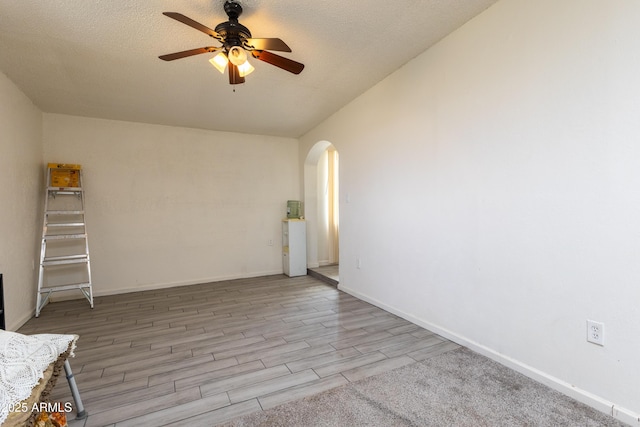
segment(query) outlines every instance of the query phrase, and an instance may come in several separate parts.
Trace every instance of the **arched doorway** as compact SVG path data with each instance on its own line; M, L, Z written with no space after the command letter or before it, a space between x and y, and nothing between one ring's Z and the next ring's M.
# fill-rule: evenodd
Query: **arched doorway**
M338 284L339 248L339 160L338 153L333 145L328 141L318 141L309 151L304 163L305 213L307 224L307 249L309 269L313 271L321 271L323 275L326 274Z

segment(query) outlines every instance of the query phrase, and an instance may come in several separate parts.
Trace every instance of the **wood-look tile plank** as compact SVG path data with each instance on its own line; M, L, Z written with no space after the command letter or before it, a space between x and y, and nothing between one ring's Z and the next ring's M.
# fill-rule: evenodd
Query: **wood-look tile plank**
M245 387L275 378L292 374L286 366L280 365L278 366L257 371L237 375L200 386L200 390L203 396L208 396L226 391L229 391L238 388Z
M323 324L326 327L331 327L340 326L341 321L343 321L356 318L356 315L348 312L343 312L337 311L332 314L305 319L301 320L304 324L309 325L319 323ZM370 316L366 315L365 316L370 318Z
M125 342L111 345L104 347L91 348L87 349L83 348L82 337L80 337L77 344L78 346L75 352L75 356L72 360L75 366L82 365L95 361L100 361L123 354L123 352L144 352L148 350L142 347L135 349L131 349L131 345L129 342Z
M241 354L236 356L236 359L241 363L246 363L255 360L259 360L263 357L267 357L275 355L285 354L299 350L309 348L309 346L306 342L302 341L292 343L288 343L267 349L264 350Z
M240 402L264 395L287 389L314 381L320 378L313 370L310 369L296 373L291 373L287 375L264 381L247 386L238 388L228 391L229 398L232 403Z
M174 383L176 380L191 377L202 374L220 370L225 370L230 367L237 366L239 362L234 358L227 358L227 359L208 361L200 363L196 365L180 368L172 367L163 372L147 376L148 385L151 386L168 382Z
M396 335L408 333L411 333L422 329L422 328L414 324L407 321L404 325L402 325L388 329L387 328L387 332L391 333L392 335Z
M74 369L74 372L85 373L90 371L106 369L109 375L113 373L121 372L125 369L117 369L125 365L137 361L144 361L148 364L148 359L170 355L171 351L171 348L162 348L162 349L138 351L134 349L126 349L112 354L117 354L117 356L95 359L81 365L82 369L80 370ZM79 365L75 360L73 365Z
M279 320L275 321L262 321L257 325L254 323L250 328L245 325L233 327L223 327L224 334L238 332L242 332L245 336L250 337L276 331L284 331L282 330L290 331L295 330L297 327L304 326L302 322L298 321L288 323Z
M357 381L367 377L383 373L415 362L415 360L407 356L400 356L398 357L381 360L376 362L361 366L342 372L342 375L351 382Z
M258 398L263 411L288 402L310 396L338 387L349 383L344 376L338 374L328 377L315 380L296 386L262 396Z
M389 321L391 318L385 317L375 316L371 314L367 314L358 319L353 319L341 321L339 323L342 327L348 330L357 329L362 328L368 330L364 328L370 328L374 325L381 324ZM327 327L326 323L322 323L326 325ZM386 329L385 327L381 329Z
M245 338L242 333L238 333L234 334L225 334L221 336L214 338L210 338L202 342L197 342L189 341L182 344L175 344L171 346L171 351L174 352L187 351L191 351L195 349L206 348L210 349L227 342L240 340Z
M108 395L100 395L90 396L86 398L84 392L80 395L86 408L90 408L91 414L107 411L117 407L124 406L135 402L139 402L145 405L147 400L167 395L174 392L173 384L169 383L156 385L129 391L123 389L120 393Z
M287 342L281 338L277 338L275 339L267 339L260 342L244 346L229 349L219 352L214 352L213 354L215 359L223 359L246 354L259 354L264 351L270 349L287 344ZM261 358L259 357L250 360L257 360Z
M332 310L312 311L310 312L306 310L294 315L288 315L283 317L281 321L288 322L302 320L306 320L326 316L331 316L337 314ZM297 310L300 311L302 310Z
M286 342L292 342L309 338L325 335L336 331L336 328L327 328L320 324L314 324L316 325L301 326L292 330L272 331L261 334L266 338L282 337Z
M191 418L198 415L223 407L227 406L231 403L226 393L219 394L210 396L156 411L148 414L118 422L115 426L122 427L156 426L167 425L173 425L187 418Z
M408 321L395 317L389 318L385 318L378 316L374 316L381 321L377 321L370 323L372 324L361 326L368 332L376 332L384 330L394 335L396 335L390 330L400 327L406 326L408 323Z
M192 345L197 345L203 343L207 343L208 340L217 338L224 337L223 331L216 331L214 332L203 332L198 334L194 334L186 333L182 335L177 337L173 337L167 340L163 338L162 342L152 342L150 345L151 350L166 347L171 347L183 345L186 343L190 343Z
M149 351L140 354L147 357L132 357L128 354L98 362L94 362L94 365L88 365L92 368L96 369L101 365L105 365L103 376L108 376L126 372L132 372L152 366L164 365L189 358L191 357L191 351L187 350L173 353L168 348L156 350L153 352Z
M124 374L119 374L96 378L88 379L81 375L77 375L73 374L76 381L78 388L84 392L87 392L93 389L100 389L112 385L116 384L120 384L124 382Z
M175 369L179 369L194 366L211 361L213 361L213 356L208 354L196 356L179 359L157 365L149 365L145 368L140 368L133 370L125 371L125 379L128 381L136 378L147 377L160 373Z
M325 377L350 370L355 368L383 360L388 358L385 355L379 352L375 352L373 353L369 353L365 355L361 355L341 360L341 361L315 368L313 369L318 375L320 377Z
M75 380L87 381L102 378L103 374L102 370L97 370L85 372L81 372L79 373L74 364L71 360L70 365L74 373ZM66 360L69 361L69 359Z
M337 350L315 356L305 358L286 363L287 366L291 372L298 372L310 368L315 368L339 362L361 354L355 348L351 347L341 350Z
M118 314L117 316L121 318L125 321L132 319L140 321L141 320L145 322L152 323L156 321L164 319L168 317L178 317L181 315L186 315L198 312L193 311L187 312L183 311L177 312L169 310L169 306L159 307L155 304L145 309L140 313L136 313Z
M169 346L175 341L178 345L186 337L203 334L205 332L203 328L185 330L187 331L181 330L183 328L169 328L165 329L161 329L154 334L150 334L149 336L140 337L131 341L131 347L146 346L156 345Z
M161 335L163 331L167 332L170 326L166 325L154 325L150 323L143 323L145 324L125 325L121 325L117 328L110 330L105 329L96 331L97 337L97 341L111 340L114 342L126 342L141 337L149 336L149 334L156 334ZM83 338L87 335L84 333ZM174 333L177 330L173 330Z
M152 321L154 326L160 326L166 324L171 327L181 326L193 324L198 322L202 322L204 326L217 321L231 317L231 314L227 313L219 315L216 315L211 312L206 312L202 313L194 313L187 315L178 313L178 315Z
M280 303L269 303L265 306L261 308L252 310L247 310L244 314L251 319L263 318L266 320L279 320L285 317L301 313L302 311L296 306L284 307L280 304L285 301L281 301ZM279 297L273 301L277 301L279 299L293 301L298 298L291 298Z
M205 314L212 315L213 312L212 307L217 304L220 304L221 301L216 299L212 300L206 300L204 299L188 300L183 300L168 307L170 313L169 316L173 318L179 318L181 314L180 312L187 312L191 313L187 317L194 317L196 318Z
M304 340L311 346L318 346L324 344L331 343L350 338L355 337L364 336L368 334L364 329L359 329L347 331L340 327L336 327L332 333L312 337Z
M180 390L202 385L228 378L234 377L241 374L263 370L265 367L261 361L254 361L248 363L232 366L224 369L207 372L175 380L174 384L175 390Z
M219 352L219 353L230 349L247 346L265 341L264 337L260 336L255 336L250 338L241 338L229 341L222 342L215 344L202 347L194 347L192 350L193 355L211 354L212 355L214 351Z
M143 389L146 389L148 385L148 381L146 378L142 378L132 381L122 381L108 385L105 385L98 388L90 389L82 389L82 398L85 405L94 401L101 400L106 397L132 391L136 392Z
M434 333L426 329L421 328L416 331L410 333L418 338L424 338L436 335Z
M427 348L442 342L441 338L437 336L428 336L428 337L416 340L412 342L408 342L399 344L381 349L380 351L388 357L390 358L395 357L415 351Z
M261 410L261 407L257 399L252 399L247 401L235 404L182 420L181 424L176 424L192 427L210 427L230 421L235 418L250 414Z
M461 347L461 346L455 343L448 341L443 341L440 343L434 344L433 346L422 349L412 352L408 353L407 355L417 361L421 361L438 355L446 352L455 350Z
M371 342L364 343L360 344L355 344L354 347L363 354L389 347L407 343L413 343L420 340L409 334L403 334L401 335L392 335L388 338Z
M341 349L354 346L361 344L365 344L377 342L381 342L394 336L385 331L369 334L365 334L348 338L338 340L330 343L336 349Z
M167 408L200 399L200 394L198 388L193 388L184 390L145 400L144 404L136 402L95 413L91 413L87 420L86 427L101 427L110 423L118 422L148 414Z
M292 351L279 354L261 355L260 359L265 366L268 367L275 366L281 364L285 364L289 362L322 355L336 351L334 347L328 344L312 347L309 346L296 351Z
M339 304L334 301L323 298L316 298L311 301L302 303L295 303L283 304L283 308L294 307L298 308L300 312L323 311L334 311L339 310ZM325 314L328 315L329 313Z

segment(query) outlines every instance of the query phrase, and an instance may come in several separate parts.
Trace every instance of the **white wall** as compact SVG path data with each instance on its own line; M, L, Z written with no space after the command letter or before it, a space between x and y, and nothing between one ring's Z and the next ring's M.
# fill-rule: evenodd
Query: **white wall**
M503 0L377 85L302 138L301 157L319 140L330 140L340 153L341 218L340 277L341 288L454 339L636 426L640 421L640 339L640 39L640 2L629 0L579 0L553 1ZM605 347L586 343L586 319L605 322Z
M281 249L281 220L286 216L286 200L300 198L300 181L296 164L298 153L297 141L292 139L199 130L48 114L43 119L44 159L49 162L79 163L83 165L86 193L87 222L95 294L100 295L282 272Z
M6 316L6 325L8 330L16 330L34 314L37 284L37 276L33 265L38 263L38 243L41 224L43 174L42 169L42 112L0 71L0 175L2 183L0 187L0 271L3 275Z

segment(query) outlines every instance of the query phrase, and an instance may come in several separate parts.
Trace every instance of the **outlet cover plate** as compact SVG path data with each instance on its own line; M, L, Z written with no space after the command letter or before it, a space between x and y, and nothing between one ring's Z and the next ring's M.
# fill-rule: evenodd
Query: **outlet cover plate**
M604 323L591 320L587 320L587 341L604 347Z

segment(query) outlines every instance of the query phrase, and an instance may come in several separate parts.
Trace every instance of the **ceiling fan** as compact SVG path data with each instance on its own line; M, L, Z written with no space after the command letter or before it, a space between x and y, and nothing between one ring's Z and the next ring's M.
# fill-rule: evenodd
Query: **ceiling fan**
M173 12L164 12L163 14L200 31L219 41L223 45L218 47L208 46L159 56L161 60L170 61L200 54L220 52L210 61L222 74L228 66L229 83L233 85L245 82L245 76L255 70L247 60L247 52L257 59L298 75L304 68L303 64L270 52L269 50L287 52L291 52L289 46L279 38L253 38L248 28L237 22L243 10L240 4L233 0L227 0L224 4L224 9L230 20L218 24L213 30L179 13Z

